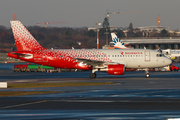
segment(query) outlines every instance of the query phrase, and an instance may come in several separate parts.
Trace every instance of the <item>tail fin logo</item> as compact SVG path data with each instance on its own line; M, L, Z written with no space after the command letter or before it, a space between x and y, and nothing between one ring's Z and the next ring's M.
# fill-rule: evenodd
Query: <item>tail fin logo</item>
M113 37L113 42L114 46L117 46L119 44L120 45L124 45L120 40L119 38L115 37L114 39Z
M125 46L124 45L121 41L116 35L115 33L111 33L112 39L114 46L115 49L130 49Z
M29 32L20 21L10 21L14 37L16 44L17 50L20 51L24 51L37 50L41 50L46 49L42 47Z
M121 55L125 54L123 53L125 52L120 52Z

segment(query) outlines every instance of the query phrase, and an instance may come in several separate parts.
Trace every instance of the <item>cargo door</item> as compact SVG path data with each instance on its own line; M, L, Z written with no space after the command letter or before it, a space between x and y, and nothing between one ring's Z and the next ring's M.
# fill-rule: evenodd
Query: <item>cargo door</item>
M150 60L150 51L145 51L144 53L146 63L147 62L151 61Z

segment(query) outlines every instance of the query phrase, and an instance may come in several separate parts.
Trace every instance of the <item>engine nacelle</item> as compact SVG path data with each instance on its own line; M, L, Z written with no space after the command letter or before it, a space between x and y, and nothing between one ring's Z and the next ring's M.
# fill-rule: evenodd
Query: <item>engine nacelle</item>
M116 65L108 65L108 74L117 75L123 75L125 71L125 68L123 64L120 64Z

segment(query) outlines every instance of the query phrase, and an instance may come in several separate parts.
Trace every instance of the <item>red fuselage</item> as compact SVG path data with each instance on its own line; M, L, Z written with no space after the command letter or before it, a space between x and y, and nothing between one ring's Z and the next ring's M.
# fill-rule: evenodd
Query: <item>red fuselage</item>
M26 61L42 65L50 66L54 67L70 69L79 69L88 70L92 70L92 66L90 65L86 65L80 62L76 62L76 59L73 58L88 58L88 56L86 55L82 55L85 53L81 53L77 50L35 50L33 51L18 51L10 52L9 51L8 56L11 57L25 61ZM90 54L89 58L94 59L96 59L95 56L96 58L95 54ZM86 51L88 50L84 51L84 52L88 52ZM91 51L90 49L89 51Z

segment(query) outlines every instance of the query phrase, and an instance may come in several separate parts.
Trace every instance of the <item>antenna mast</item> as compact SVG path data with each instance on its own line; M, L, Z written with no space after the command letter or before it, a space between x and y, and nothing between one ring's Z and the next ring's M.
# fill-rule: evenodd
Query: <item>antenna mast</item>
M16 20L16 16L14 12L13 18L14 22Z

